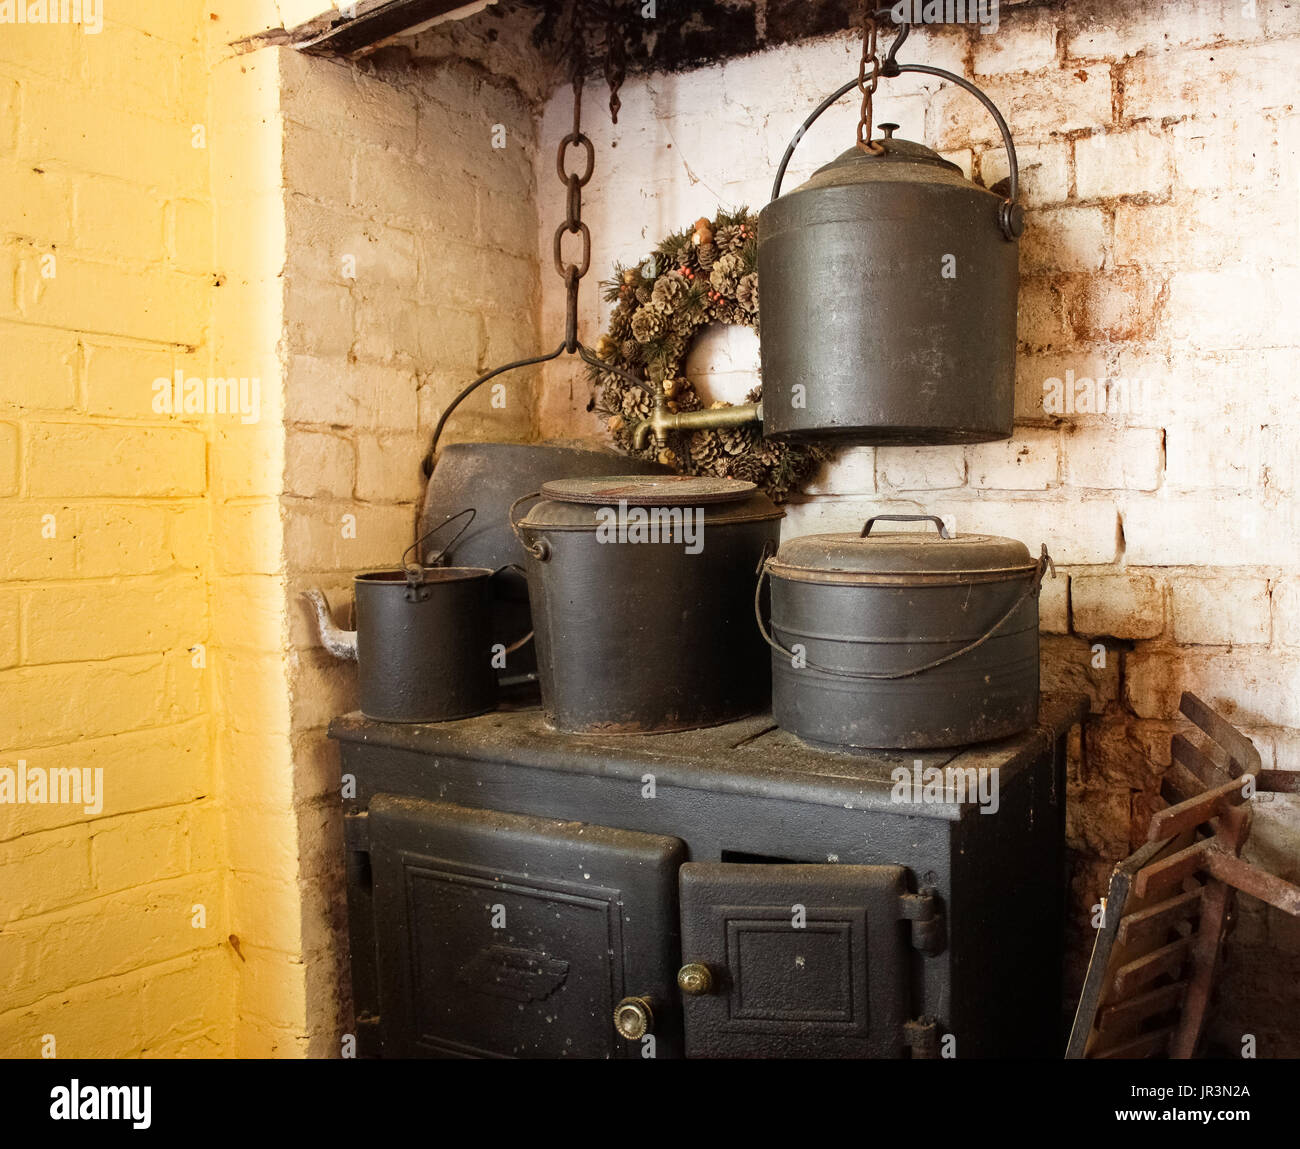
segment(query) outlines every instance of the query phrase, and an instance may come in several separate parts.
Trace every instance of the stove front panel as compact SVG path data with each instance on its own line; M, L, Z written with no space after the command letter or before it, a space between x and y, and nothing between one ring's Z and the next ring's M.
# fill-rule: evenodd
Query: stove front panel
M446 1056L552 1058L680 1056L680 1019L671 1008L678 942L675 888L683 844L672 838L381 795L371 801L369 819L377 934L387 942L379 950L379 989L384 1057ZM614 1007L625 995L647 998L656 1005L653 1042L623 1040L613 1026Z

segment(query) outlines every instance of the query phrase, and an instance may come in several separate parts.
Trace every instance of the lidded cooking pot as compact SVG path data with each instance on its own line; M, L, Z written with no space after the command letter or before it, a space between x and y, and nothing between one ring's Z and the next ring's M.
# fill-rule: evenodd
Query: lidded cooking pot
M1031 726L1037 717L1039 677L1038 592L1050 560L1044 546L1038 560L1018 540L982 534L951 535L937 516L885 515L869 519L859 534L819 534L790 539L763 566L771 581L771 631L764 626L761 605L762 577L753 597L759 630L772 648L773 713L778 725L811 742L839 747L920 749L958 746L1011 735ZM939 533L871 533L879 521L916 521L936 524Z
M1018 239L1023 229L1014 146L1004 120L984 94L959 76L923 65L894 66L894 72L922 72L948 79L976 95L996 118L1011 162L1010 197L1004 197L966 178L958 167L922 144L893 137L894 124L881 124L884 137L845 151L798 188L777 197L786 165L803 131L836 97L826 100L787 149L770 203L760 213L757 265L761 294L760 330L764 434L778 440L877 445L966 443L1008 438L1012 431L1017 318Z
M704 477L634 475L549 482L516 503L542 496L516 527L528 554L526 567L543 710L556 729L571 733L652 733L716 725L766 710L770 696L769 660L748 610L754 572L766 551L776 546L782 512L752 483Z

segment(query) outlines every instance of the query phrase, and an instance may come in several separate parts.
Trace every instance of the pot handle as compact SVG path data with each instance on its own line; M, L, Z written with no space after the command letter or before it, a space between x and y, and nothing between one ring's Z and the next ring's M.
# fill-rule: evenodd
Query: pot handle
M447 516L443 521L420 536L404 551L400 565L408 572L408 582L417 583L422 580L423 566L436 566L471 524L476 516L476 509L471 507ZM408 566L406 556L418 548L426 540L449 523L465 515L469 516L466 521L437 554L432 562L426 561Z
M901 43L901 36L882 65L879 74L888 78L904 73L913 73L930 75L953 83L978 99L993 118L999 130L1008 157L1009 171L1009 193L999 209L998 222L1006 241L1016 241L1024 232L1024 213L1019 201L1019 175L1017 155L1008 125L998 108L984 92L965 78L943 69L923 64L900 65L893 62L893 52ZM828 96L803 123L792 138L779 165L769 202L778 199L786 170L796 148L812 124L841 97L859 86L859 79L855 77Z
M1037 595L1044 575L1050 567L1055 578L1054 565L1043 543L1035 575L1008 610L1000 617L977 639L956 651L932 660L916 668L892 672L859 672L828 668L804 660L802 665L808 669L841 678L877 680L897 680L912 677L960 658L985 644L1031 595ZM760 562L754 600L755 617L760 633L768 645L794 662L800 657L780 644L769 631L762 617L761 596L763 581L768 573L768 562L771 547L769 543Z
M865 538L869 536L873 524L878 521L923 521L932 522L937 526L941 539L948 539L952 538L941 517L933 515L877 515L867 520L860 534L859 538Z
M530 630L527 634L506 647L504 653L508 655L513 653L520 649L534 638L535 631ZM496 568L492 574L492 578L506 570L513 570L526 577L526 571L516 563L508 563Z
M531 542L521 533L519 523L515 518L515 510L520 504L529 499L542 496L540 490L520 496L510 506L507 513L509 524L516 537L527 552L540 562L546 562L550 556L550 546L544 538L535 543Z

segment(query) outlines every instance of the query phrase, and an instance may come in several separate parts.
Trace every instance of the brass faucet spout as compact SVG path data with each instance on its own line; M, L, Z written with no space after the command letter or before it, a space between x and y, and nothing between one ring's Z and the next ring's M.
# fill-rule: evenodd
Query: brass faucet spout
M645 450L652 432L659 447L666 446L668 431L673 430L701 430L742 425L762 420L762 403L752 403L735 406L714 408L690 412L671 412L663 405L657 404L651 415L636 426L631 437L635 450Z

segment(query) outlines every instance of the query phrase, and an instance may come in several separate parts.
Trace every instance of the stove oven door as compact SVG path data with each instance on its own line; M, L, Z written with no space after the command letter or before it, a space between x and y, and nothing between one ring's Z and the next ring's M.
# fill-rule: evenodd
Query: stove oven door
M905 1056L904 1025L909 1016L910 929L903 919L906 869L895 866L687 863L680 870L683 965L678 978L683 996L687 1057L894 1058Z
M378 955L381 1050L385 1057L445 1056L555 1058L681 1056L681 1020L674 981L678 952L676 872L685 854L682 842L673 838L381 795L370 802L368 818L376 936L386 940ZM629 1037L615 1027L616 1008Z

